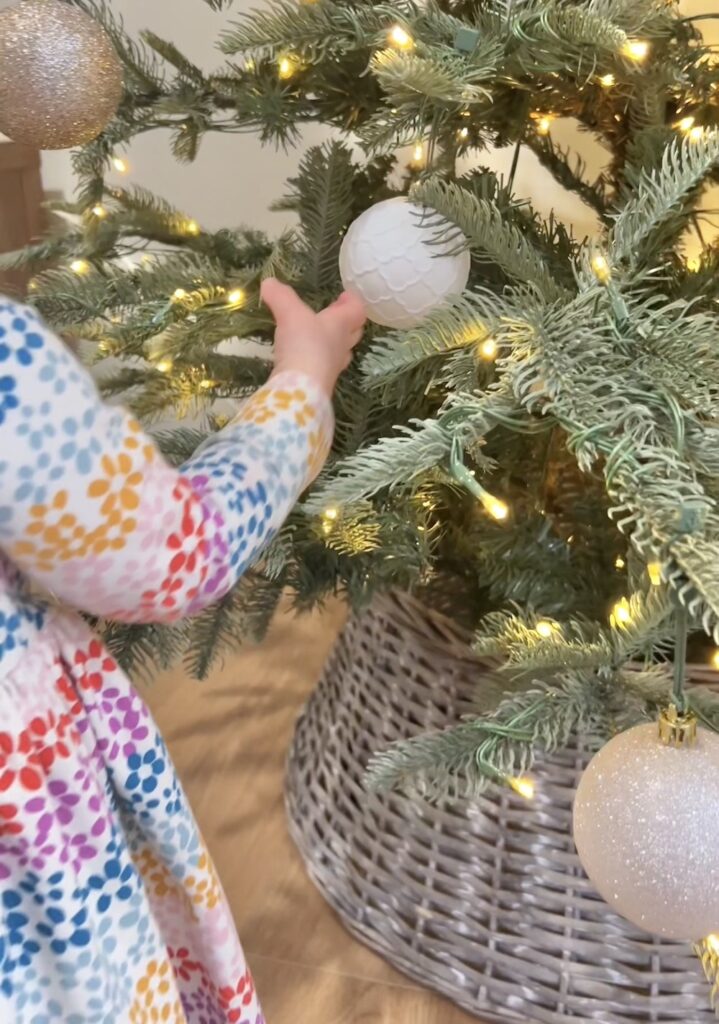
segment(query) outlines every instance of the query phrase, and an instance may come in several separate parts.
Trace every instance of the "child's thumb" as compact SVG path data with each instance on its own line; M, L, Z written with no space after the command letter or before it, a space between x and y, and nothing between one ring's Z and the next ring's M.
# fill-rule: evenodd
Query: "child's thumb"
M363 327L366 320L366 314L364 306L360 298L355 294L345 291L335 302L319 314L322 319L331 322L333 326L350 334L356 333Z
M273 278L268 278L261 283L261 298L271 311L278 327L284 322L311 311L292 288Z

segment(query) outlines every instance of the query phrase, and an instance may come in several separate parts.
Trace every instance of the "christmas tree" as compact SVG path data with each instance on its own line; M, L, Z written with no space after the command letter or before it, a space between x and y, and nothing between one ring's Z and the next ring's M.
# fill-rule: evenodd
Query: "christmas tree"
M98 357L127 361L104 377L105 391L129 404L145 421L195 406L204 412L206 429L181 427L157 434L166 456L179 463L223 423L216 402L248 396L268 375L273 324L258 295L262 278L278 275L317 308L341 291L339 250L349 226L375 203L405 195L424 211L421 246L472 257L467 288L403 330L369 324L361 351L336 394L337 434L330 464L251 573L219 606L180 628L106 626L110 646L136 671L149 660L167 664L180 654L199 675L237 639L263 631L287 587L302 610L339 591L359 607L387 588L407 588L473 630L477 651L501 659L507 670L506 692L485 714L438 735L419 737L377 758L371 773L376 785L472 795L491 782L521 778L538 750L553 750L577 730L609 734L654 715L671 700L680 718L692 708L706 726L719 726L719 705L707 691L684 688L687 642L719 641L719 245L712 241L705 189L719 180L719 61L701 37L701 25L664 0L451 0L393 3L279 0L247 16L230 15L218 43L226 59L218 71L207 74L165 38L129 39L108 5L81 0L108 32L125 66L125 92L117 114L102 134L73 154L79 192L64 208L76 225L1 263L4 267L39 264L30 299L64 335L94 342ZM275 239L232 225L214 233L142 188L107 185L110 168L122 166L124 145L137 134L171 126L177 160L192 161L207 132L256 131L268 145L291 146L309 121L330 126L334 139L304 156L276 208L297 214L297 227ZM542 217L513 185L522 152L532 151L561 187L576 195L596 216L597 232L584 240L554 216ZM606 149L606 167L591 181L582 161L552 139L556 120L571 119ZM488 147L512 147L512 173L502 179L480 164ZM688 231L701 239L701 255L685 259ZM254 344L238 356L222 347L238 337ZM474 169L458 173L460 159L474 152ZM414 151L409 164L397 155L406 145Z

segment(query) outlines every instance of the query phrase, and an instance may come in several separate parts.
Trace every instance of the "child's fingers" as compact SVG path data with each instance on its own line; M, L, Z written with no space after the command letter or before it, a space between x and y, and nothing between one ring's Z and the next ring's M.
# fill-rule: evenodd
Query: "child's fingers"
M322 319L352 336L354 345L359 340L360 334L366 320L366 315L363 303L357 295L345 291L334 303L319 314Z
M273 278L268 278L261 283L261 297L272 313L278 326L289 321L293 321L300 315L305 316L309 313L314 315L311 311L292 288Z

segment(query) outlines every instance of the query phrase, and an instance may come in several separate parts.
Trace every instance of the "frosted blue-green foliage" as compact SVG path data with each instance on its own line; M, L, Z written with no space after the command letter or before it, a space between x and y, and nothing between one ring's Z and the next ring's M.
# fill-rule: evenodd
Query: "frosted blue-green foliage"
M327 468L250 577L217 610L172 631L107 626L112 649L134 670L182 655L200 676L244 636L261 634L287 588L302 609L340 591L358 608L387 587L406 587L474 632L478 652L505 665L506 694L475 719L380 754L371 768L372 781L432 795L469 794L530 768L536 752L565 743L578 730L602 733L654 713L669 694L677 608L688 615L693 637L719 643L719 254L704 191L719 178L719 63L693 23L662 0L444 0L420 4L281 0L243 17L218 0L218 68L207 72L156 34L130 41L108 3L77 0L107 25L126 67L126 95L115 119L98 139L76 153L78 226L2 259L3 267L38 265L31 301L64 333L96 342L98 358L128 360L105 384L146 419L193 406L206 412L204 431L163 432L161 445L177 462L222 422L211 403L249 394L267 375L267 359L220 349L225 339L252 338L269 350L273 323L258 299L262 277L280 275L318 308L340 290L337 257L344 230L369 205L403 191L438 213L427 220L427 245L444 235L472 252L472 272L466 293L409 332L369 328L359 356L337 391L337 441ZM275 239L233 224L213 233L144 190L105 183L111 161L135 135L169 126L177 159L192 161L206 132L256 132L266 143L289 147L307 122L321 122L345 138L306 153L276 207L296 214L296 228ZM557 217L541 217L512 184L481 168L458 177L457 157L492 145L533 152L557 181L594 211L599 231L593 240L577 239ZM593 181L580 158L551 140L554 117L573 117L606 148L608 163ZM432 166L396 167L397 146L421 141ZM719 724L714 699L699 689L689 699L707 725ZM690 269L682 252L688 230L703 241L702 255ZM474 492L505 502L510 515L495 521ZM408 33L408 46L390 44L395 24ZM456 451L482 491L457 472ZM88 272L75 274L68 265L81 257Z

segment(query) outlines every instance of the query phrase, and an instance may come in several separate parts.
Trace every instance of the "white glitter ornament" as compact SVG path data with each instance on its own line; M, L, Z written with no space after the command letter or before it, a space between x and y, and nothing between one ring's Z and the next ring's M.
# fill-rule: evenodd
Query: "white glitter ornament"
M695 742L687 746L664 745L660 740L657 724L642 724L617 735L594 756L580 780L574 804L574 839L583 868L604 900L626 918L646 931L673 939L695 941L719 930L719 735L699 727Z
M65 149L88 142L100 134L114 115L122 96L123 68L109 37L101 25L78 7L55 0L22 0L0 11L0 130L14 141L42 149Z
M470 255L468 251L450 255L461 239L456 228L452 233L452 239L434 245L433 240L441 225L436 212L413 204L401 197L381 202L368 209L352 224L343 241L340 254L340 270L344 287L358 294L364 301L369 319L378 324L395 328L407 329L418 325L433 310L444 304L449 297L462 294L467 284L470 268ZM426 224L428 213L433 221L431 227Z

